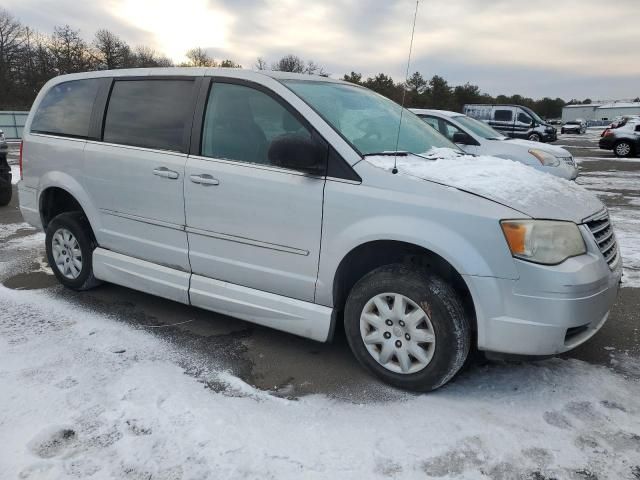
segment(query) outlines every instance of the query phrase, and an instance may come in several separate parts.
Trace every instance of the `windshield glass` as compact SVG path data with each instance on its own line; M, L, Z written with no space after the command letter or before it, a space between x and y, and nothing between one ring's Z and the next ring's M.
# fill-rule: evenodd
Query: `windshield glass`
M486 139L500 139L505 138L505 136L491 127L485 123L467 116L461 115L459 116L453 117L455 121L475 134Z
M524 110L527 113L538 123L543 124L548 123L542 119L532 110L527 108L528 109L525 109L521 107L523 111Z
M353 85L316 81L294 80L285 80L282 82L317 112L356 149L363 155L395 151L401 110L398 104L370 90ZM402 115L402 125L397 150L418 154L427 152L433 147L444 147L461 151L458 147L411 112L405 109Z

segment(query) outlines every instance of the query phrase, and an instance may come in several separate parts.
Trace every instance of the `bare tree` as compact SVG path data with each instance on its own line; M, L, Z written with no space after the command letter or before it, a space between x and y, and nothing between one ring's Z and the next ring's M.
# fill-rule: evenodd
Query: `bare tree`
M49 49L53 57L55 68L58 74L62 74L80 72L92 69L96 64L95 59L91 53L86 42L80 36L79 30L74 30L68 25L54 28L54 32L50 40Z
M161 67L169 67L173 66L173 62L165 56L158 55L156 51L146 46L137 46L133 53L132 66L138 68Z
M266 61L261 57L258 57L254 66L255 69L258 70L266 70L268 69Z
M133 62L131 49L127 43L122 40L116 35L105 29L97 30L93 43L95 50L95 54L99 63L98 68L103 69L111 69L126 68L131 66Z
M298 73L304 73L306 68L304 60L292 54L290 54L283 57L272 65L272 70L278 71Z
M186 56L189 61L187 64L188 66L199 67L214 67L218 65L213 58L209 56L205 50L200 47L196 47L191 49L186 52Z
M306 62L301 58L292 54L290 54L283 57L277 62L272 65L272 70L298 73L315 74L323 76L329 76L322 67L315 63L314 61L310 60Z
M24 35L24 27L7 11L0 8L0 85L4 86L0 91L0 103L6 104L15 93L15 85L12 79L16 75L19 64L20 55L23 49L25 40Z
M220 61L220 67L229 68L242 68L242 65L235 63L233 60L227 59Z

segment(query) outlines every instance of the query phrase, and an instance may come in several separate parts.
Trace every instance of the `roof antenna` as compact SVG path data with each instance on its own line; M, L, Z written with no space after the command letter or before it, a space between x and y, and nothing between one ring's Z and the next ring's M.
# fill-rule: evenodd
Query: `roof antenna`
M399 144L399 140L403 115L406 93L406 83L408 80L413 42L416 22L417 14L418 10L419 0L416 0L415 12L414 13L413 24L407 64L405 79L405 86L403 87L403 91L401 109L399 123L398 127L397 134L396 144L394 152L394 166L392 171L393 175L398 173L397 164L397 155Z

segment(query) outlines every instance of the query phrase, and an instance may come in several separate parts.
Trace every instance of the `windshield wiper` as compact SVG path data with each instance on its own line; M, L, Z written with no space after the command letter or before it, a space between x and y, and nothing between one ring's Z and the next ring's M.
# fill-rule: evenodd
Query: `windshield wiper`
M377 152L364 154L363 157L372 156L408 156L410 152L406 151L385 151L381 152Z

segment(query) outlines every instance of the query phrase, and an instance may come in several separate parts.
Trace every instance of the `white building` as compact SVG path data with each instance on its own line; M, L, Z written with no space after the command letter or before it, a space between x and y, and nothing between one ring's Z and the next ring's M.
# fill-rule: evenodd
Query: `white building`
M568 105L563 107L562 116L563 123L569 121L580 119L596 121L612 121L617 117L627 115L640 115L640 102L611 102L609 103L598 103L574 105Z

